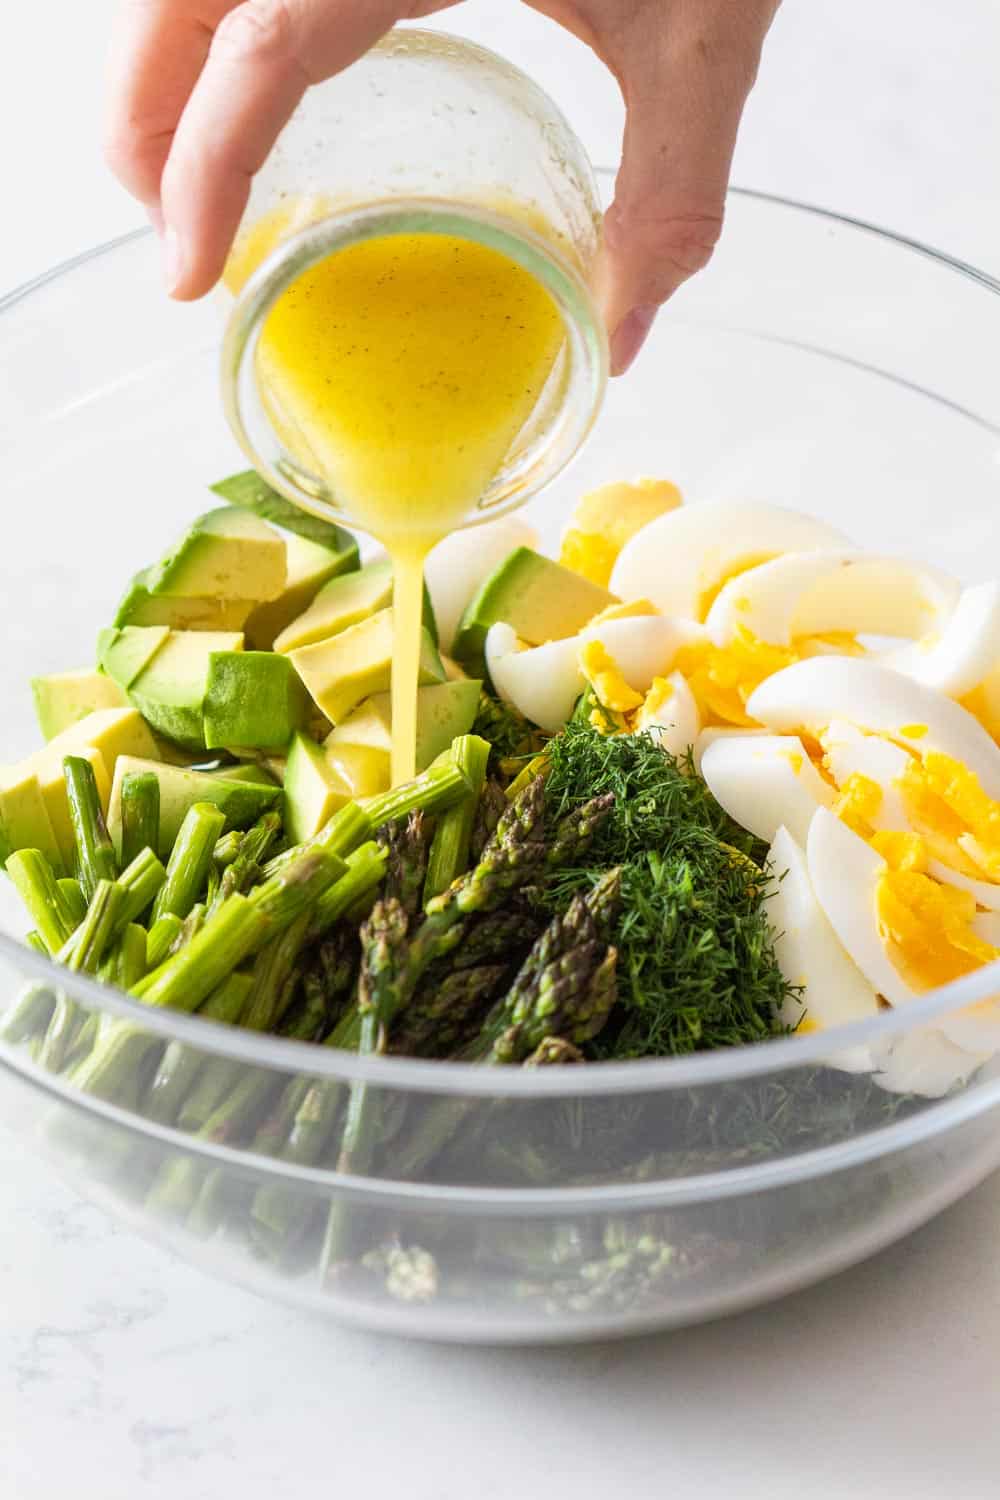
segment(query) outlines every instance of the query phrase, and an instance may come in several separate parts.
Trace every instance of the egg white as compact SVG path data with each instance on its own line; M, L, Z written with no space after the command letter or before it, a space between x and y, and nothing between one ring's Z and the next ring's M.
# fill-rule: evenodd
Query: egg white
M836 795L819 774L797 736L762 736L718 738L701 753L701 774L716 800L735 821L766 842L773 840L783 824L795 838L804 843L817 808L832 806Z

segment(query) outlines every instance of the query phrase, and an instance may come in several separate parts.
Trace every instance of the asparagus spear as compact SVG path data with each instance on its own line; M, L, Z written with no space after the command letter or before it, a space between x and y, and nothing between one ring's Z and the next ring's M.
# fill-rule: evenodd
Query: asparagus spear
M347 871L344 876L323 894L315 906L311 930L315 935L325 933L342 917L368 898L382 880L389 851L370 840L346 856Z
M614 792L609 792L593 798L566 813L557 823L549 845L546 861L550 868L557 868L578 862L589 847L597 831L609 816L614 806Z
M58 880L57 884L65 903L65 907L72 919L75 927L85 918L88 903L80 883L76 878L64 878Z
M173 1042L168 1045L144 1103L149 1117L163 1124L173 1124L183 1101L208 1062L206 1056L188 1044ZM254 981L249 974L235 973L228 977L200 1008L198 1013L206 1019L225 1024L237 1024L243 1012Z
M278 1034L285 1038L310 1042L320 1041L327 1028L328 1006L326 990L318 973L307 969L302 975L301 996L286 1012L277 1027Z
M225 814L216 806L206 803L195 803L188 810L181 825L166 868L166 879L157 896L153 911L153 920L167 912L172 912L184 920L195 905L206 883L216 843L225 825Z
M46 856L40 851L26 848L13 852L7 859L6 870L51 956L57 953L77 926Z
M470 840L470 854L473 860L478 860L494 832L501 816L507 805L508 800L501 783L492 777L485 782L476 808Z
M385 825L378 831L377 844L386 851L386 860L383 892L385 899L396 899L409 918L419 910L428 864L428 844L430 831L422 811L415 810L405 819L399 819Z
M151 925L148 932L147 945L147 967L150 972L156 970L166 958L182 926L181 920L173 914L167 914Z
M243 896L234 894L186 947L162 964L133 989L132 994L147 1004L193 1011L242 961L263 944L272 931L272 925L265 909Z
M242 1019L243 1026L250 1030L269 1031L279 1024L288 1008L301 975L300 957L312 919L312 912L306 908L287 928L272 939L258 954L254 966L252 987Z
M142 917L162 886L166 878L166 870L151 848L145 846L122 872L116 881L124 896L119 913L118 929L123 930L130 923Z
M49 951L39 932L35 930L27 932L25 939L25 945L31 948L36 952L44 956L48 956Z
M89 761L77 756L66 756L63 761L63 770L76 853L77 872L84 894L89 902L100 880L114 881L119 873L116 854L105 823L93 768Z
M181 950L200 931L204 924L206 913L206 903L198 902L183 920L179 932L170 947L169 953L170 957Z
M131 772L123 777L121 789L121 821L122 831L121 862L126 867L146 848L156 851L159 844L160 784L154 772Z
M523 1067L535 1067L556 1065L579 1064L585 1061L584 1054L573 1043L562 1037L556 1036L545 1036L535 1049L524 1061Z
M264 878L270 878L279 873L307 850L322 850L343 858L372 836L374 825L362 807L357 802L350 802L336 812L329 821L314 837L273 857L264 868Z
M508 964L492 964L455 969L440 981L426 983L419 988L393 1029L389 1051L396 1054L423 1057L445 1057L468 1039L478 1026L478 1020L508 972Z
M346 863L334 854L318 849L305 849L289 864L254 890L248 899L256 910L265 915L274 925L276 931L288 926L304 911L310 910L316 903L347 871Z
M128 923L119 940L116 979L119 987L126 991L130 990L145 976L147 960L147 933L143 927L135 923Z
M18 999L4 1018L0 1033L4 1040L12 1044L22 1043L45 1032L50 1022L57 998L56 992L46 984L37 982L26 985Z
M233 830L219 838L213 854L214 863L222 870L233 863L239 854L245 834L238 830Z
M124 895L116 880L101 878L96 884L85 918L57 956L71 971L95 974L105 950L114 937L119 914L124 902Z
M466 735L458 738L451 747L455 762L466 778L468 789L460 801L443 813L438 820L428 860L424 894L425 902L447 889L468 867L472 831L485 781L491 748L488 742L475 735Z
M219 889L209 910L209 916L213 915L231 895L244 893L256 883L260 876L267 853L281 832L281 819L279 814L272 811L266 813L242 836L237 850L224 869L221 879Z

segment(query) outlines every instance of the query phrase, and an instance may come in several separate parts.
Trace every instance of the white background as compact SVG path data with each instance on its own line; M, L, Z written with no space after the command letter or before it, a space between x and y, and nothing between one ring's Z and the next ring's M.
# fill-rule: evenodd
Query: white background
M261 1500L321 1490L411 1500L619 1495L708 1500L939 1500L984 1500L997 1493L1000 1447L1000 1178L898 1248L816 1290L730 1322L637 1343L545 1352L460 1350L399 1344L322 1325L206 1281L79 1203L12 1139L0 1141L0 1492L6 1500ZM775 26L737 154L736 181L887 224L1000 274L1000 9L990 0L788 0ZM98 146L102 63L110 0L5 0L0 55L0 158L3 168L0 292L57 260L142 222L139 212L102 169ZM496 0L449 13L446 24L509 53L556 96L597 161L613 161L622 119L615 88L583 48L512 0ZM0 561L5 611L18 609L14 559Z

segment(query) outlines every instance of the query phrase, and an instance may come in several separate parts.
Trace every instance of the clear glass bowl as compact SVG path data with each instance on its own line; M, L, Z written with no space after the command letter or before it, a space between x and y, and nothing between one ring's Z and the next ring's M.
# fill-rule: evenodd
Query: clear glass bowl
M48 981L108 1024L128 1023L136 1060L133 1098L111 1102L81 1096L65 1077L42 1071L27 1048L3 1044L0 1117L60 1164L82 1190L206 1268L268 1294L371 1327L456 1340L556 1341L690 1323L797 1289L881 1248L952 1202L1000 1164L1000 1065L990 1062L945 1098L894 1096L868 1078L824 1067L830 1037L810 1036L692 1058L533 1072L354 1057L157 1012L61 971L0 935L0 993L9 1001L26 980ZM691 497L764 497L828 517L867 544L931 559L971 579L996 571L1000 287L984 275L874 229L785 202L734 192L724 242L710 269L675 297L630 377L614 384L598 429L573 470L531 508L550 539L581 489L635 472L670 475ZM35 747L28 676L81 665L127 578L209 501L204 485L241 464L218 404L218 324L211 306L173 307L161 294L156 242L142 232L49 273L2 303L0 435L7 512L2 693L7 760ZM181 1049L209 1093L238 1082L246 1110L197 1130L199 1115L159 1124L141 1084L164 1046ZM989 971L837 1035L838 1047L896 1045L997 986L999 975ZM343 1103L364 1084L384 1142L365 1177L337 1174ZM292 1160L274 1145L275 1104L297 1078L311 1139ZM450 1148L422 1166L413 1142L448 1139ZM12 935L24 927L5 885L2 921Z

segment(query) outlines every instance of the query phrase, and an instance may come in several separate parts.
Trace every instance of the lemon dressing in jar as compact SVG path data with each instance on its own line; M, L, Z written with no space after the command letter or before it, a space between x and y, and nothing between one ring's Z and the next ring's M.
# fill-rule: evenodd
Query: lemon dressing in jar
M361 527L384 546L393 563L392 774L394 785L414 775L425 556L449 532L518 505L563 467L584 438L599 405L606 373L605 340L584 279L596 249L597 199L583 154L567 126L535 87L500 59L441 33L395 32L355 67L310 94L259 178L224 280L235 299L223 356L227 408L237 434L261 474L302 507ZM299 135L330 138L330 159L305 152ZM340 172L345 159L368 181L368 193Z

